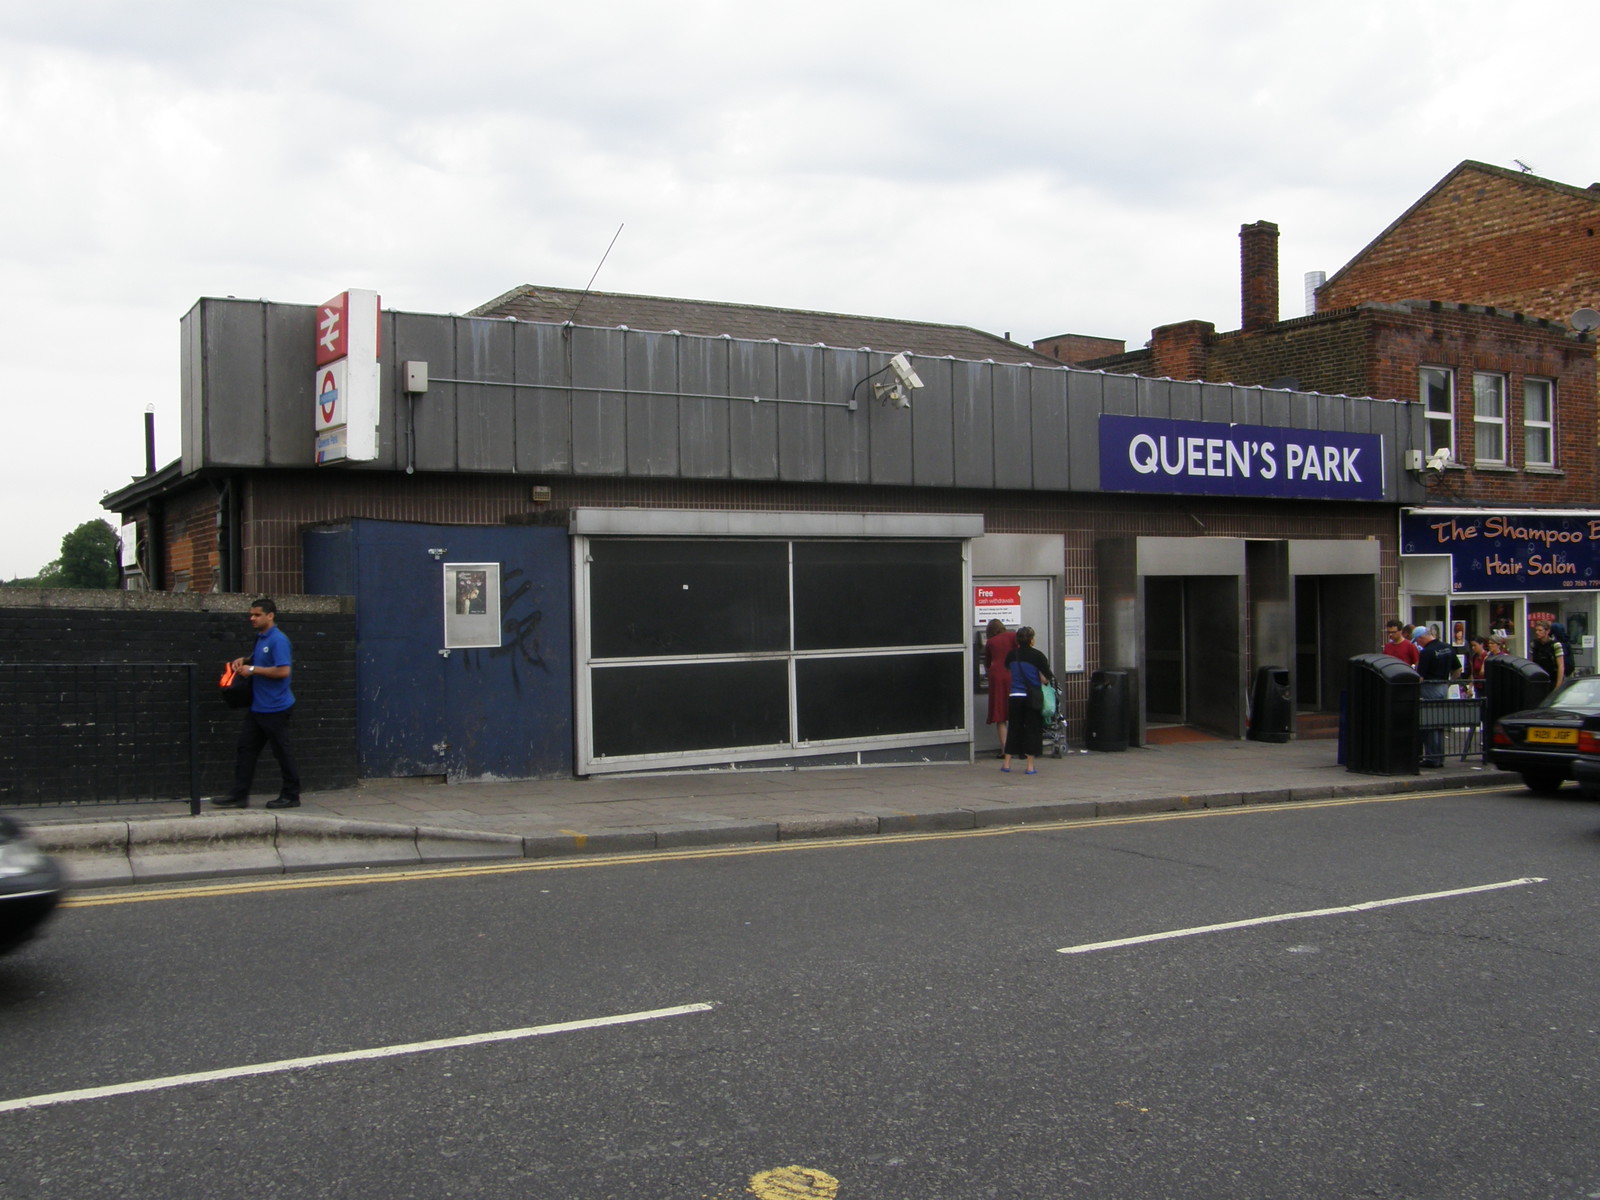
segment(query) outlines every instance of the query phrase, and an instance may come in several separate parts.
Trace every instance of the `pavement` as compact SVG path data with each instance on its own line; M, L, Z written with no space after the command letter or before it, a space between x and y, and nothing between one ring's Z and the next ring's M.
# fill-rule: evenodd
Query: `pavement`
M4 810L28 824L42 847L61 858L73 886L82 888L321 870L638 852L678 848L957 830L1048 821L1093 820L1142 813L1391 794L1410 791L1503 786L1516 778L1468 760L1410 777L1354 774L1336 762L1337 742L1322 739L1275 743L1199 738L1110 753L1073 752L1061 759L1041 758L1036 775L1024 775L1021 760L1005 775L992 751L980 752L975 762L766 770L725 770L571 779L447 783L410 779L364 781L353 788L306 793L298 810L265 810L260 795L249 810L211 809L190 817L188 803L31 806Z

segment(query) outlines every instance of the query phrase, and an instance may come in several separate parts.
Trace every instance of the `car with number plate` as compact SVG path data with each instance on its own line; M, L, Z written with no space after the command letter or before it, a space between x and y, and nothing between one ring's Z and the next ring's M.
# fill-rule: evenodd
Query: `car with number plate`
M1499 718L1492 729L1488 758L1495 768L1520 774L1527 787L1539 795L1553 795L1566 780L1576 780L1587 798L1600 798L1600 675L1573 678L1537 708L1519 711Z
M63 873L59 864L40 850L19 823L0 814L0 954L4 954L28 941L55 909L64 892Z

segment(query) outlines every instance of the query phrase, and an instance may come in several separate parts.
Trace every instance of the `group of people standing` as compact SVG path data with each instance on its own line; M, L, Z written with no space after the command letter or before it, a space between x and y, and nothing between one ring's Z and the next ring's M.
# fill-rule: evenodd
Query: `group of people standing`
M1002 772L1011 773L1013 757L1025 758L1025 775L1037 775L1036 758L1043 752L1044 722L1042 688L1055 682L1047 657L1033 646L1036 634L1032 627L1024 626L1012 633L998 618L988 622L985 647L989 702L988 723L997 725L1002 751Z

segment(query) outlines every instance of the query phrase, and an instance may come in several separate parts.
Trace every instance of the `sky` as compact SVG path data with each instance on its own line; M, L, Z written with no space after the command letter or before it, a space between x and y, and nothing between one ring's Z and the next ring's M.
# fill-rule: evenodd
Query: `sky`
M465 5L405 1L78 0L67 6L0 0L0 348L10 448L0 479L0 578L27 577L58 556L62 534L106 513L99 498L144 473L143 413L156 412L158 466L179 457L179 319L202 296L238 296L311 304L354 286L378 291L387 309L461 313L525 283L597 289L963 324L1029 341L1069 331L1145 343L1153 326L1194 318L1239 327L1239 225L1264 219L1280 225L1281 316L1302 315L1304 273L1338 269L1463 159L1476 159L1584 187L1600 177L1592 47L1582 21L1498 1L1151 0L1135 5L1033 0L786 3L482 0Z

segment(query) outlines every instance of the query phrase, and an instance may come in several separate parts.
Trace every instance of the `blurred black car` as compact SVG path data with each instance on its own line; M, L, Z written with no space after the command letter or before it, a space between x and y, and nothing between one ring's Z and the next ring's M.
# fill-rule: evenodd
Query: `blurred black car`
M63 874L59 865L36 847L16 821L0 814L0 954L6 953L27 941L54 910L63 893Z
M1497 769L1518 772L1529 789L1541 795L1553 795L1568 778L1577 780L1586 797L1600 797L1600 675L1574 678L1546 699L1542 707L1518 711L1498 719L1493 729L1487 758Z

